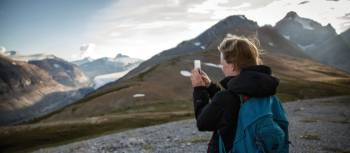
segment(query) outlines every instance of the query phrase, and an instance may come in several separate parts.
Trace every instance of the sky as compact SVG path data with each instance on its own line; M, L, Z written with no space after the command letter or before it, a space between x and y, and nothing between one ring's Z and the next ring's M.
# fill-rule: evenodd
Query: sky
M180 42L193 38L227 16L242 14L261 25L269 24L273 25L281 19L290 11L295 11L301 16L315 20L324 25L331 23L339 34L350 27L350 0L234 0L0 0L0 50L15 50L22 54L34 54L39 53L52 54L70 61L85 58L114 57L119 53L145 60L162 51L176 46Z

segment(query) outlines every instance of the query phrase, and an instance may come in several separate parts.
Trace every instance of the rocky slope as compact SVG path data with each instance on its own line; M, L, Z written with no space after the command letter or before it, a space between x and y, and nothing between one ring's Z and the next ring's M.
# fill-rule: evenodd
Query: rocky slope
M305 18L301 17L295 12L289 12L283 19L276 23L275 28L282 35L287 39L296 44L299 48L303 50L305 54L306 54L313 59L322 63L328 65L335 67L344 71L350 72L350 64L348 58L350 58L350 35L348 30L338 35L330 24L323 26L319 23L310 19Z
M0 84L1 88L0 97L1 101L0 106L0 125L11 124L18 123L41 116L61 108L80 98L92 89L89 88L90 82L88 78L74 65L53 56L51 56L41 59L35 58L27 58L21 57L22 60L16 60L0 55L0 65L1 69L0 74Z
M306 100L290 102L283 104L286 110L290 121L290 140L293 145L290 146L290 153L313 152L331 153L338 152L350 152L350 134L348 130L350 127L350 96L345 97L340 97ZM182 121L132 130L120 133L108 135L92 139L55 147L34 151L38 153L53 153L57 152L64 153L83 152L87 153L108 152L149 153L151 152L174 153L197 153L206 152L206 148L210 137L210 133L203 132L199 132L195 126L195 121L191 119Z
M350 59L349 61L350 55L350 29L346 31L337 36L332 38L317 46L311 49L309 52L313 54L313 58L320 61L325 64L330 65L331 65L340 69L346 71L350 73Z
M77 87L85 87L89 86L91 82L90 81L88 77L75 65L56 57L52 57L54 58L50 58L39 60L31 60L27 63L32 64L46 71L51 75L53 79L61 84L66 86Z
M323 26L319 23L310 19L301 17L295 12L292 11L287 13L285 17L276 23L275 28L286 38L297 44L302 48L307 49L313 46L315 46L319 43L322 43L326 41L331 38L335 37L337 34L334 28L329 24L325 26Z

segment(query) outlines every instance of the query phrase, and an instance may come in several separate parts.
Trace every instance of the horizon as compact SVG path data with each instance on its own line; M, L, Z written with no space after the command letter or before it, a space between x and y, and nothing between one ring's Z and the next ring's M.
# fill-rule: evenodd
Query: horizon
M296 11L299 16L311 19L318 22L324 26L330 23L335 29L338 34L350 28L350 15L346 6L350 6L350 1L341 0L337 1L321 0L298 1L288 0L265 0L257 2L252 0L246 1L241 0L234 2L223 0L219 2L211 0L184 1L180 0L158 1L115 1L110 0L100 1L91 0L87 1L78 0L73 2L69 1L47 1L41 0L37 1L5 0L0 2L0 19L4 23L0 29L0 47L4 50L15 50L22 54L51 54L69 61L90 57L94 59L102 57L115 57L118 53L145 60L167 49L172 48L182 41L194 38L219 21L231 15L244 15L249 19L257 22L259 26L268 25L274 26L276 22L280 20L290 11ZM134 7L138 11L131 11Z

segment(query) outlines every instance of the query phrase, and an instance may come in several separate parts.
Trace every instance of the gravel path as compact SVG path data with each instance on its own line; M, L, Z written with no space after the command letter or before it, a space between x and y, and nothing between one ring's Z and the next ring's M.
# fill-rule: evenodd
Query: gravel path
M290 152L295 153L350 153L350 96L345 97L338 97L297 101L286 103L284 106L288 114L290 122L290 135L293 146L291 146ZM88 140L51 148L34 151L40 153L53 153L57 152L68 153L98 153L108 152L127 153L145 153L149 152L170 153L201 153L205 152L210 135L208 132L198 132L195 126L195 120L185 120L181 121L127 131L125 132L108 135Z

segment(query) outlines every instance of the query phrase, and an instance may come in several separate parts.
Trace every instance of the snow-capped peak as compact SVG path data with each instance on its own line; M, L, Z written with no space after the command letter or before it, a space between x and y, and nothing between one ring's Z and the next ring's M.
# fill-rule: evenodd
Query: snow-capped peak
M51 54L39 54L27 55L23 55L19 54L15 51L12 51L8 53L5 52L5 55L15 60L28 62L29 61L43 60L48 59L53 59L57 58L57 57Z
M314 30L314 29L311 24L311 21L309 20L298 17L295 17L294 20L299 23L301 24L304 29L313 30Z

